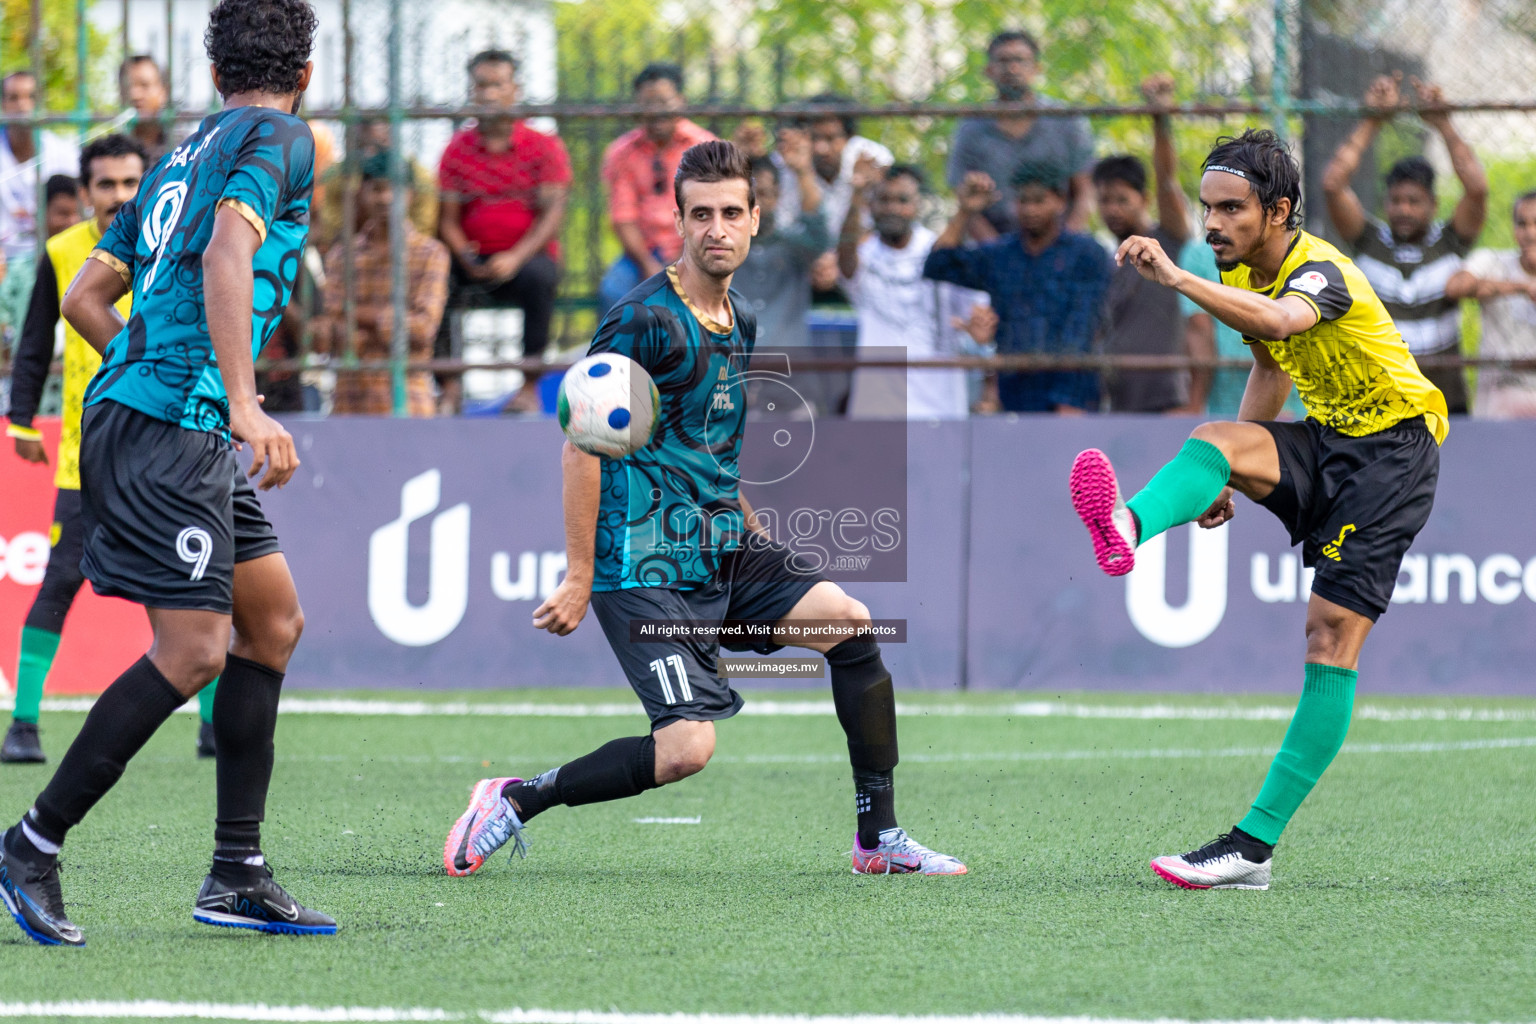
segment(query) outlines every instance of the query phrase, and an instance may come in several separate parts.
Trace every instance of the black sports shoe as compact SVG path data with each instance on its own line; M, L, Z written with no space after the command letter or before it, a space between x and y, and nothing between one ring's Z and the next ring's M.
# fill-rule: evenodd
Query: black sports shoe
M0 747L0 762L9 763L44 763L46 758L40 744L37 723L13 720Z
M263 865L249 884L232 887L209 874L198 894L193 916L196 921L210 925L249 929L268 933L302 935L319 934L336 934L337 924L331 917L298 904L273 878L270 866Z
M81 932L66 916L63 905L57 858L47 858L46 864L32 863L14 854L12 833L20 826L13 826L0 841L0 899L23 932L39 944L85 946L85 941Z
M214 730L211 723L200 720L196 750L197 758L216 758L216 744Z

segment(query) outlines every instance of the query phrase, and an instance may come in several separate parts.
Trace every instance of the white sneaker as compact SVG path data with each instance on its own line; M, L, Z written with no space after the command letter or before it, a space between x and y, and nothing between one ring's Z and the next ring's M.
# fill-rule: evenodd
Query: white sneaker
M874 849L864 850L855 834L854 848L851 852L853 874L869 874L918 873L929 875L962 875L967 873L967 867L954 857L934 851L916 842L900 827L881 831L878 845Z
M1197 850L1180 855L1166 855L1153 858L1149 866L1158 876L1179 887L1190 889L1230 888L1237 889L1267 890L1271 881L1272 847L1227 833Z

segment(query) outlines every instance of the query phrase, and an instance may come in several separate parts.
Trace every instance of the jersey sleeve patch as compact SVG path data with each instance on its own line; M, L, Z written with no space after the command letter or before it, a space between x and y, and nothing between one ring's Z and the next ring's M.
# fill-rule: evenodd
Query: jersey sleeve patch
M1331 261L1313 261L1302 264L1292 271L1276 297L1282 298L1288 295L1296 295L1306 300L1317 309L1322 321L1336 320L1348 312L1354 301L1339 267Z

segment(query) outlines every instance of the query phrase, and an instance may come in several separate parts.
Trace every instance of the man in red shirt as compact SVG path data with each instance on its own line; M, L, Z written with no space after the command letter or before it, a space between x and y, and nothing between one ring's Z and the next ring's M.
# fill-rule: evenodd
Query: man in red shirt
M443 155L439 171L441 237L453 256L449 309L517 306L524 311L523 349L525 357L538 357L547 346L560 268L557 235L563 221L571 175L568 153L559 139L534 130L511 114L519 100L515 58L503 50L484 50L469 62L473 104L507 110L507 114L487 115L452 137ZM539 409L535 375L529 374L509 410L530 413ZM451 355L450 315L444 316L434 351L439 356ZM445 405L457 405L459 378L445 382Z
M616 139L605 152L601 174L609 188L609 218L625 252L608 270L599 288L600 314L617 304L625 294L678 258L682 250L682 240L674 220L673 179L683 154L690 146L716 138L706 129L672 112L684 105L682 68L674 64L652 63L641 70L632 83L634 102L656 112L642 117L640 126Z

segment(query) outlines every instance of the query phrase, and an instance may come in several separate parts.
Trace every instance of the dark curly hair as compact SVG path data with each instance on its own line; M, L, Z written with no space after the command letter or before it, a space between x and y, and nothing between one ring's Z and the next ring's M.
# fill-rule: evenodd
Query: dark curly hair
M145 170L149 168L148 154L144 146L134 138L121 134L109 134L94 139L82 148L80 155L80 172L79 183L89 189L92 178L92 164L96 159L137 155L143 163Z
M1290 200L1290 211L1285 225L1288 230L1301 226L1301 176L1299 167L1287 144L1271 130L1249 128L1237 137L1219 137L1203 164L1204 170L1219 170L1235 172L1247 180L1266 214L1276 210L1281 199Z
M218 73L221 91L225 96L253 91L285 96L298 92L303 71L312 50L317 21L313 8L306 0L221 0L211 12L204 40L207 55Z

